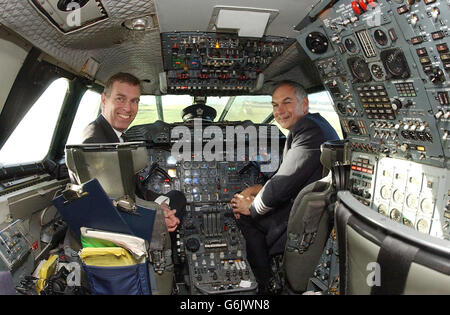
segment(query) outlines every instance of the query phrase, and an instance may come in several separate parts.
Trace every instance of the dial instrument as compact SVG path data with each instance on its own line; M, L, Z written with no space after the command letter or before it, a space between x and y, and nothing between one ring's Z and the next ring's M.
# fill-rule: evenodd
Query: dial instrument
M404 195L403 192L397 189L397 190L394 191L393 196L393 200L398 203L401 203L403 200Z
M390 218L398 222L401 222L402 216L401 212L397 209L395 208L393 209L392 209L390 214Z
M430 198L426 198L422 200L420 204L420 210L426 214L431 215L433 212L433 206L434 206L432 201Z
M388 215L387 207L383 204L380 204L378 208L378 212L381 214L382 214L386 216Z
M417 230L420 232L424 233L428 233L429 228L429 224L427 220L423 219L419 219L416 225Z
M408 207L413 209L417 209L418 203L417 197L415 195L411 194L409 194L406 199L406 204Z
M363 58L359 57L355 57L355 58L348 59L348 61L347 61L353 76L355 79L361 82L366 82L371 81L372 77L371 73L367 64Z
M382 186L380 191L381 195L382 198L387 200L390 199L391 193L391 191L389 187L387 186Z
M345 38L344 44L347 50L351 53L356 53L358 50L358 48L356 44L353 39L349 38L347 38L346 40Z
M388 41L388 38L386 34L383 30L379 29L377 29L374 33L374 38L377 43L381 46L383 46L387 45Z

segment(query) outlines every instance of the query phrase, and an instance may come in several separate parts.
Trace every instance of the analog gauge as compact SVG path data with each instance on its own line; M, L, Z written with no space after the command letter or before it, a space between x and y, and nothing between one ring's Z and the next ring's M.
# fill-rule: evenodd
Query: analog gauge
M397 209L395 208L393 209L392 209L390 214L390 218L398 222L401 222L402 216L401 212Z
M378 212L383 215L387 216L388 215L388 211L386 206L384 204L380 204L380 206L378 208Z
M342 103L338 102L340 103L337 103L337 107L339 112L343 115L346 115L347 114L347 110L346 106Z
M383 51L380 56L383 62L387 72L394 78L400 78L405 79L410 76L410 71L405 57L403 53L400 49L393 49L391 50Z
M355 42L351 38L347 38L346 40L345 38L344 44L347 50L351 53L356 53L358 50L358 48Z
M412 194L409 194L406 199L406 204L409 208L416 209L417 209L418 203L417 197Z
M362 82L366 82L371 81L372 77L368 66L364 59L363 59L359 57L355 57L355 58L348 59L348 61L347 61L351 71L354 78Z
M404 195L402 191L398 190L395 190L393 194L393 200L398 203L402 202L403 200Z
M383 30L379 29L377 29L374 33L374 38L377 43L381 46L385 46L388 42L388 38L386 34Z
M357 123L353 120L349 120L348 123L349 127L352 132L356 134L360 134L360 128Z
M432 200L428 198L426 198L422 200L420 204L420 209L425 213L429 215L431 215L433 212L433 205L434 207Z
M428 221L424 219L419 219L416 225L417 230L420 232L425 233L427 234L429 229L429 225Z
M376 64L372 64L370 69L373 76L377 79L382 80L384 78L384 74L383 70L380 65Z
M389 187L387 186L382 186L380 191L381 195L381 197L384 199L388 199L386 200L390 199L391 193L391 191Z
M183 162L183 168L186 169L190 169L191 167L191 162L187 161Z
M328 41L326 37L326 36L319 32L311 32L306 38L306 45L310 51L316 54L322 54L326 52L328 48Z
M412 221L406 218L404 216L402 220L403 222L403 224L410 227L414 227L414 226L413 222L410 222Z

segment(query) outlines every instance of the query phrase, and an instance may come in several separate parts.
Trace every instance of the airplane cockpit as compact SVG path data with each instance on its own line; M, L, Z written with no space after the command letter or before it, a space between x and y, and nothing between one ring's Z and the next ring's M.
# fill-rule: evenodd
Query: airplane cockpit
M0 65L4 70L0 92L0 295L168 295L249 296L261 294L282 295L365 295L450 294L450 55L449 46L450 1L441 0L380 0L260 1L140 0L13 0L0 2ZM230 200L252 185L264 186L279 170L290 134L274 117L272 94L280 81L297 82L307 93L310 113L319 113L332 127L339 138L320 144L321 176L295 193L286 224L284 252L271 258L270 286L263 291L247 255L249 250ZM82 143L82 130L102 113L104 90L109 77L121 71L139 77L141 93L136 117L123 133L124 141L109 143ZM177 229L169 233L165 223L166 213L158 199L175 191L183 195L186 205ZM143 191L159 198L144 198Z

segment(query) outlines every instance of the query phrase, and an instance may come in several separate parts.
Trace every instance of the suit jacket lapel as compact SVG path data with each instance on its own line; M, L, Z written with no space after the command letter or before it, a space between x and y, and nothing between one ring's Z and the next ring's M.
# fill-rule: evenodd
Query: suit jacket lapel
M114 143L120 142L120 141L109 122L105 119L103 115L99 115L99 116L97 119L98 124L99 124L104 132L105 137L107 142Z

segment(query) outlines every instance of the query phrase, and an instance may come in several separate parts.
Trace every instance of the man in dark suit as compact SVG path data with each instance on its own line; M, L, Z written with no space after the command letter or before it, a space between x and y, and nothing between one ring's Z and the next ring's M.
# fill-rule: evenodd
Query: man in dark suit
M270 275L270 257L283 253L287 237L286 233L290 210L297 195L302 188L322 177L322 166L320 160L321 153L320 148L321 144L329 140L335 140L339 139L335 131L327 121L319 114L310 114L307 95L303 87L293 81L283 81L276 86L272 95L273 114L276 121L284 128L289 130L283 153L282 160L278 170L264 185L251 186L240 193L235 195L231 202L237 222L246 240L247 254L249 262L263 292L269 281Z
M112 76L107 82L101 97L101 114L83 130L82 137L82 143L113 143L124 142L123 133L129 126L135 118L137 114L141 91L141 83L139 79L128 73L124 73L120 72ZM177 191L172 191L163 196L158 195L150 191L146 191L143 187L137 187L136 192L138 197L160 203L161 207L164 211L166 224L169 232L174 232L179 225L185 210L186 198L182 193Z

